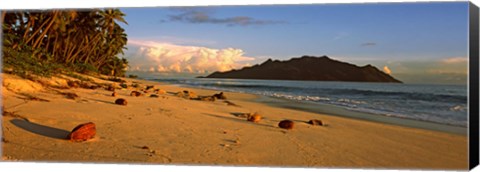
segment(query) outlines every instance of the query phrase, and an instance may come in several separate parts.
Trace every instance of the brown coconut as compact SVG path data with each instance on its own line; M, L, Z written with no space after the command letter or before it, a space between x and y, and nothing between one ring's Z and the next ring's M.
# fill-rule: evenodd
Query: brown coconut
M247 119L248 121L255 122L259 122L261 120L261 116L259 114L255 113L256 114L250 115Z
M106 89L108 91L115 91L115 86L113 83L112 85L108 85Z
M72 140L70 141L80 142L89 140L95 137L96 133L96 127L94 123L93 122L89 122L87 123L81 124L74 128L71 132L67 137L67 139Z
M284 121L280 121L278 125L280 128L287 129L293 129L294 125L294 122L290 120L282 120Z
M137 97L142 95L142 93L137 91L132 91L130 94L130 96L136 96Z
M124 98L120 98L116 100L115 103L115 104L122 105L127 105L127 100L123 99Z

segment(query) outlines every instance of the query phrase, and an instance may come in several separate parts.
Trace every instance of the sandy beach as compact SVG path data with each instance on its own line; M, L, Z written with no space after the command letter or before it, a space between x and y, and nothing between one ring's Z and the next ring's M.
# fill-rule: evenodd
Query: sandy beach
M3 85L2 92L4 112L10 112L2 117L2 161L69 162L108 163L198 165L247 166L273 166L331 168L346 168L445 169L466 170L468 164L467 140L466 136L347 118L270 106L255 101L257 95L224 92L227 100L235 105L228 104L223 100L210 101L190 100L172 94L186 90L191 91L201 96L213 95L219 91L187 88L161 83L123 78L129 85L136 81L142 86L152 85L167 92L154 97L150 97L151 92L139 97L130 96L131 91L141 88L116 89L117 97L112 97L112 92L101 88L94 89L76 88L63 89L43 86L11 75L3 74ZM74 142L64 139L75 126L87 122L96 123L97 133L94 139L84 142ZM254 112L260 114L263 119L257 123L249 122L241 114ZM292 130L278 128L278 122L285 119L293 120L296 124ZM313 126L305 122L313 119L321 119L326 126ZM52 79L50 85L65 86L65 79ZM125 106L117 105L113 102L118 98L125 98L129 103ZM97 83L111 84L114 82L92 78ZM75 94L79 96L73 99L65 96L66 92Z

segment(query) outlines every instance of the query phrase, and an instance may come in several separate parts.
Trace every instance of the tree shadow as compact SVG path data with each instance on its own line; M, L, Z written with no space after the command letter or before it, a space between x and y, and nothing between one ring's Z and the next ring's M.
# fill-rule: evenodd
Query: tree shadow
M234 112L230 113L230 114L236 117L242 118L246 118L244 119L248 118L248 117L250 113L235 112Z
M229 106L241 107L241 106L234 103L230 101L226 100L222 101L225 103Z
M22 99L26 101L37 101L46 102L50 102L50 100L45 99L34 96L29 94L23 93L20 93L16 94L21 96L14 96L20 99Z
M67 137L70 132L65 130L51 127L42 125L27 121L18 119L13 119L9 121L14 125L27 131L44 136L56 139L67 139Z
M86 98L89 100L101 103L112 104L117 105L113 102L107 101L98 99L90 98Z
M212 114L204 113L202 114L214 117L228 120L242 123L252 125L257 125L266 127L271 128L276 128L270 125L259 123L250 122L245 119L243 120L238 118L234 118L222 116Z

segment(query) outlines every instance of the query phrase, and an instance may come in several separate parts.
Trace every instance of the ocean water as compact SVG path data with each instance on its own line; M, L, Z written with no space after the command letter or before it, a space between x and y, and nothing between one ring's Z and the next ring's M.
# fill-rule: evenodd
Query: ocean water
M151 80L179 85L183 86L237 92L248 93L303 102L315 103L332 105L354 111L397 118L403 118L437 123L463 127L467 126L467 85L429 85L385 83L334 82L310 81L256 80L234 79L209 79L205 78L177 79L164 79L146 78Z

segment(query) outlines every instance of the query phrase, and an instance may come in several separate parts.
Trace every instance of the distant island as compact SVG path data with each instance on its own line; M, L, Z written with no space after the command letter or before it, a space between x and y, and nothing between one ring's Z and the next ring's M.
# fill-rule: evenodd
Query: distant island
M215 72L203 78L219 78L242 79L260 79L283 80L300 80L323 81L339 81L362 82L378 82L401 83L402 82L383 72L369 64L365 66L358 66L344 62L338 61L325 56L318 57L312 56L304 56L297 58L293 58L286 61L273 60L269 59L261 64L243 68L239 70L234 70L223 72Z

